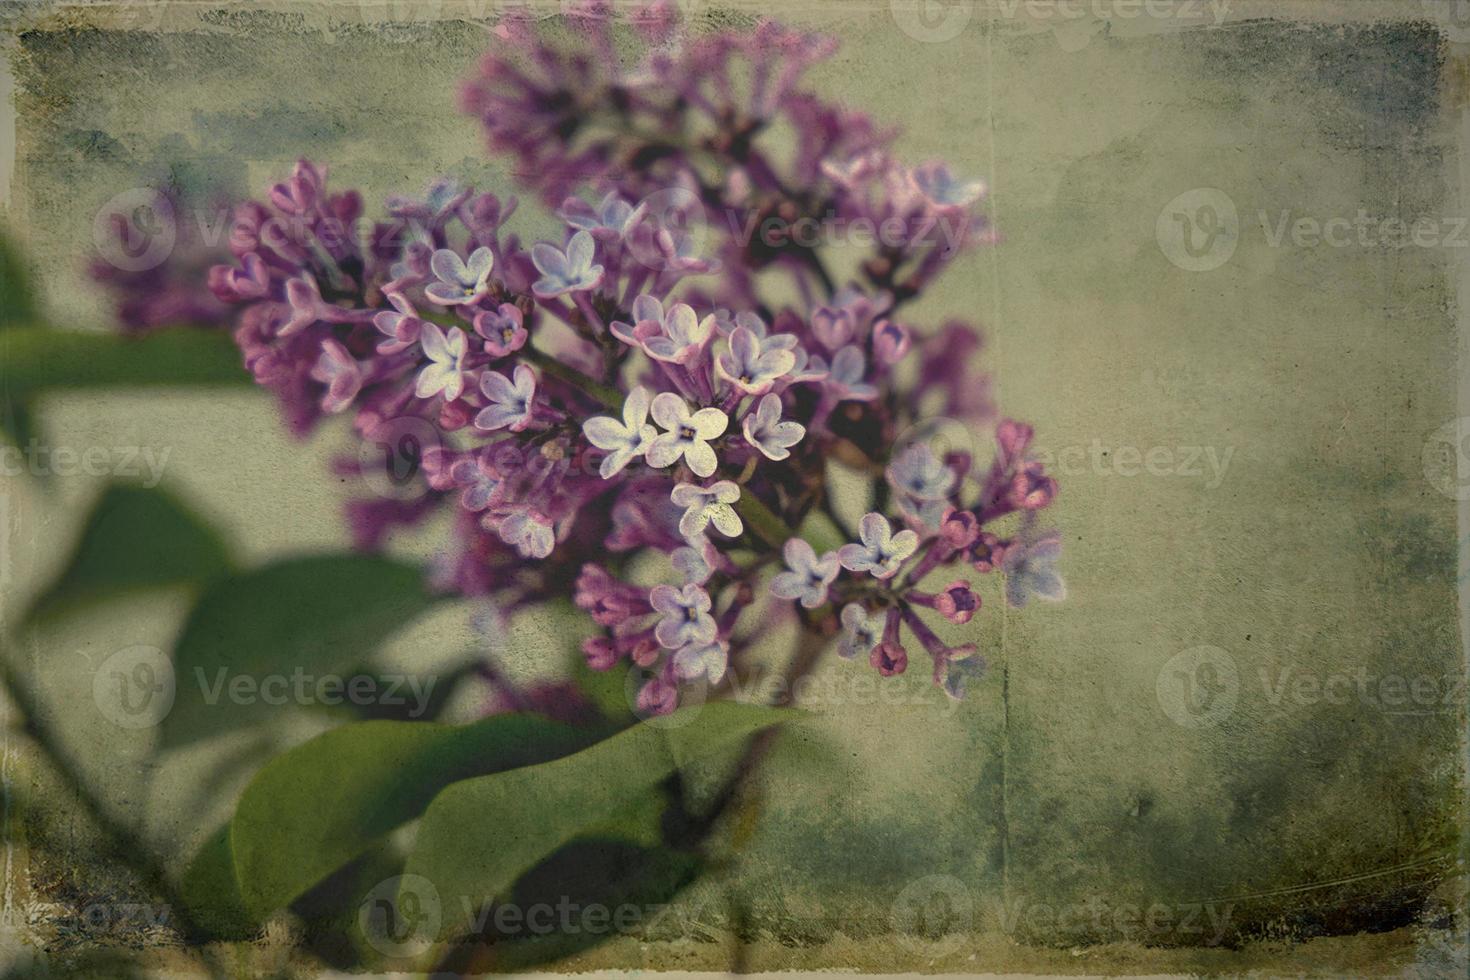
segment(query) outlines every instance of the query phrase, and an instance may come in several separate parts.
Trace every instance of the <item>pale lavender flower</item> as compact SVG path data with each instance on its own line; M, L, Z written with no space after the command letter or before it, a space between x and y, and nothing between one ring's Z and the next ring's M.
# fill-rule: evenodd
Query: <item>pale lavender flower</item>
M425 321L419 318L414 307L401 293L389 292L386 297L396 309L377 312L373 318L374 325L387 339L379 343L375 349L382 354L393 354L407 349L418 342Z
M719 461L709 441L722 435L728 427L728 416L718 408L706 407L691 413L683 398L671 392L662 392L652 400L652 415L656 423L667 431L657 437L647 451L646 459L649 466L658 469L674 464L682 457L692 472L701 477L713 475Z
M321 352L310 374L313 379L327 385L328 389L321 402L323 411L334 414L347 408L360 391L363 381L363 368L340 343L332 339L325 339L323 343Z
M713 573L717 559L714 547L708 538L701 537L698 541L678 548L670 556L671 565L680 576L684 584L704 585Z
M644 454L657 435L657 430L647 422L651 395L645 387L638 386L626 397L622 410L622 421L606 416L596 416L583 423L583 434L592 445L609 453L601 462L599 473L604 480L619 472L635 458Z
M636 207L628 203L615 191L609 191L595 208L579 198L568 198L558 215L571 226L591 234L598 239L613 240L626 238L647 212L647 203L641 203Z
M484 347L485 352L496 358L504 357L522 348L528 339L528 334L523 324L523 315L520 309L513 304L503 303L494 311L484 311L475 315L473 322L474 330L485 340Z
M843 659L866 658L877 645L882 635L884 624L884 616L871 616L861 604L853 603L844 607L841 614L842 634L839 640L838 653Z
M936 161L918 166L909 172L909 177L914 187L935 207L941 209L963 209L980 200L987 190L983 181L963 181L953 175L947 164Z
M446 401L452 402L460 397L464 386L463 369L468 347L465 332L450 327L447 333L434 323L423 323L420 335L420 343L424 353L432 362L420 370L415 387L415 397L428 399L442 393Z
M837 553L843 567L854 572L869 572L877 579L891 578L907 558L915 552L919 543L917 534L912 530L907 529L894 534L888 519L879 513L871 512L862 518L859 524L859 534L862 544L844 544Z
M1050 601L1060 601L1066 598L1066 587L1055 566L1061 554L1061 538L1054 532L1046 532L1031 539L1016 542L1006 549L1001 568L1005 574L1006 597L1008 605L1022 609L1032 597Z
M679 589L666 585L657 585L650 591L649 600L654 610L662 616L655 630L655 636L661 646L667 649L677 649L690 644L703 645L715 641L717 626L710 612L712 602L707 592L699 585L688 584Z
M544 514L531 508L514 512L500 521L498 532L505 542L515 548L522 557L540 559L549 556L555 544L555 534L551 522Z
M770 584L770 591L779 598L799 601L804 608L814 609L826 602L829 587L839 573L839 562L836 552L829 552L818 558L812 546L802 538L794 537L785 542L783 555L789 570L776 574Z
M455 485L463 488L460 498L461 505L467 510L473 512L483 510L488 506L499 483L493 472L476 455L457 460L450 468L449 474L451 480Z
M780 396L770 392L762 398L754 411L747 414L742 422L742 429L746 440L766 457L775 461L784 460L790 456L790 449L804 438L807 429L798 422L781 420L782 407Z
M704 678L711 684L718 684L726 672L728 661L728 647L723 641L716 640L704 643L691 643L682 647L675 652L672 659L673 669L678 678L686 682Z
M578 231L571 239L564 252L546 243L538 243L532 247L532 262L543 277L531 287L537 297L550 298L572 292L590 290L601 284L604 276L604 266L595 263L595 241L587 231Z
M474 423L479 429L492 430L508 427L510 431L523 431L533 420L533 401L536 389L536 378L530 366L522 364L515 367L513 382L500 373L489 369L485 370L480 379L480 389L491 404L481 410L475 418Z
M796 357L790 350L781 348L763 349L761 340L746 327L737 327L728 338L728 350L720 354L715 361L716 374L746 395L760 395L769 391L773 383L796 365Z
M711 524L725 537L737 537L743 532L743 522L732 505L739 500L741 493L739 486L728 480L721 480L708 487L701 487L692 483L679 483L671 492L671 502L685 510L679 524L679 532L688 540L700 539Z
M638 324L632 332L614 330L625 342L637 344L651 358L668 363L689 364L703 352L714 331L714 320L712 316L700 319L691 307L684 303L675 304L665 312L656 300L634 305Z
M448 249L437 249L430 258L430 269L438 281L428 285L425 290L427 297L435 303L446 306L471 304L487 294L494 258L492 251L486 247L480 247L470 254L468 260L463 260L455 251Z
M838 350L834 356L825 380L827 385L842 399L866 401L875 399L878 393L876 387L864 380L867 370L865 357L860 348L854 345L848 345Z

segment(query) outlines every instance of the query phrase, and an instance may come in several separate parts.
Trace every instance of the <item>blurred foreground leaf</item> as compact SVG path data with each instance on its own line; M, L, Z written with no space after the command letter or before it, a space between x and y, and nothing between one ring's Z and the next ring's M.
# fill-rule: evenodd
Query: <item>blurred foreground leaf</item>
M174 747L265 720L307 684L349 669L375 648L383 638L412 621L436 600L426 590L421 568L380 556L342 553L291 558L215 581L190 613L174 651L176 699L163 724L163 746ZM317 697L315 685L307 694Z
M229 573L231 564L225 543L209 525L168 492L115 483L105 490L88 516L72 556L58 578L33 603L25 619L33 624L89 603L146 589L188 584L202 584Z
M495 900L506 900L519 878L577 838L593 835L628 812L640 812L665 780L707 755L786 719L791 712L735 702L717 702L686 708L665 718L642 723L577 753L555 761L454 783L436 798L425 813L405 873L427 880L446 912L480 908ZM446 921L448 934L466 932L467 922Z
M282 908L395 829L420 815L439 791L458 780L534 764L564 756L586 745L588 736L569 726L532 715L497 715L466 726L408 722L372 721L340 726L273 759L256 776L242 796L230 828L234 860L246 906L259 917Z
M102 386L125 387L161 385L175 387L250 384L252 378L243 368L240 353L228 332L180 327L134 338L118 334L63 331L35 325L19 325L0 332L0 377L7 388L29 394L54 390L71 390Z

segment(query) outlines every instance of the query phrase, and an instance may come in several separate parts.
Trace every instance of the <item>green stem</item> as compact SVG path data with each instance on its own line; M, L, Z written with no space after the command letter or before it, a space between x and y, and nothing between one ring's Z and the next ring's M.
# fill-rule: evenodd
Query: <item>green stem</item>
M623 397L616 389L598 382L588 376L545 353L528 345L522 350L528 359L546 373L576 387L594 398L615 413L621 413Z
M735 509L755 534L772 547L779 550L796 534L788 525L753 494L747 491L735 502Z
M10 651L0 648L0 685L23 716L24 730L46 756L68 790L105 838L112 852L120 856L143 879L143 885L166 904L171 924L189 941L198 941L208 935L193 918L185 900L150 855L146 845L131 829L111 815L102 799L82 778L77 767L46 720L38 698L25 677L14 664ZM211 961L209 966L212 976L220 975Z

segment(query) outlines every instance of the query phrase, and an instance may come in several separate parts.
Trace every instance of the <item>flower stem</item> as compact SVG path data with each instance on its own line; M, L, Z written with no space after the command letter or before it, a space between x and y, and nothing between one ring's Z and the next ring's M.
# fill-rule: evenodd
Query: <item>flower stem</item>
M612 387L599 383L588 376L540 350L528 345L523 348L523 352L529 360L548 374L576 387L592 397L614 412L621 412L623 400L622 394Z
M145 844L131 829L111 815L101 798L85 781L45 718L38 699L27 680L14 663L9 650L0 649L0 686L22 715L24 730L45 755L71 795L106 839L111 851L122 858L141 878L145 887L165 903L170 924L188 941L198 941L208 935L194 919L183 896L169 880L157 862L151 857ZM218 976L213 963L209 963L211 974Z

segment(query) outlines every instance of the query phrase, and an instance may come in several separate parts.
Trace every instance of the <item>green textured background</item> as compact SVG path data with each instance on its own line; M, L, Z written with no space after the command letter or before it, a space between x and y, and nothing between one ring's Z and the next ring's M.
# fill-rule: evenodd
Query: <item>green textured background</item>
M939 156L989 180L1002 245L963 260L912 315L926 325L957 313L982 320L1002 411L1034 422L1044 449L1078 459L1052 512L1066 539L1067 603L1006 612L992 589L974 635L995 668L958 709L933 693L924 668L889 682L893 706L850 684L859 667L834 662L821 672L837 693L813 708L824 748L777 756L767 783L765 817L732 881L751 900L755 964L814 967L1105 969L1133 963L1125 946L1071 960L1035 951L1101 941L1188 947L1217 933L1130 928L1126 906L1215 910L1230 942L1402 926L1380 962L1439 964L1464 955L1439 930L1462 893L1451 867L1461 849L1464 695L1456 600L1456 503L1424 475L1425 438L1458 414L1454 280L1467 248L1273 246L1262 221L1378 215L1449 223L1456 213L1460 61L1418 4L1363 5L1339 24L1298 21L1310 4L1240 4L1217 29L1139 19L1025 20L992 3L949 40L923 42L900 29L904 7L853 2L781 11L841 36L842 53L814 73L813 84L905 127L899 150L913 161ZM58 319L96 324L102 306L80 275L98 208L118 191L171 179L190 191L259 189L303 154L330 164L336 186L359 185L370 203L446 172L500 191L506 176L484 162L476 126L453 110L453 91L484 43L483 27L405 5L345 4L221 12L126 5L56 15L10 40L18 98L11 213ZM55 444L168 448L166 482L218 521L250 559L344 542L327 456L351 445L339 428L293 444L263 396L135 393L48 400L42 417ZM90 673L109 652L139 643L168 644L179 601L111 607L38 639L30 653L79 751L166 848L191 849L224 811L240 777L200 784L238 745L218 745L146 764L147 735L121 733L91 709ZM10 525L5 609L11 611L62 557L93 483L74 477L45 495L16 479L3 483ZM1189 272L1166 259L1155 229L1166 203L1195 187L1219 189L1239 211L1238 248L1218 269ZM1433 681L1449 700L1411 712L1373 697L1335 704L1277 689L1282 679L1358 674ZM931 892L956 890L978 945L885 935ZM458 610L391 644L384 663L427 665L472 641ZM723 962L687 937L647 948L616 943L596 962L673 967ZM562 662L566 633L521 623L504 652L524 677ZM1197 446L1229 464L1218 474L1130 472L1129 453ZM1136 961L1171 968L1259 965L1217 950ZM740 20L759 6L690 5L705 23ZM723 906L697 890L690 903L721 934ZM1177 654L1209 646L1204 669L1179 676ZM1217 716L1209 699L1234 675L1233 707ZM283 742L310 730L310 721L282 719Z

